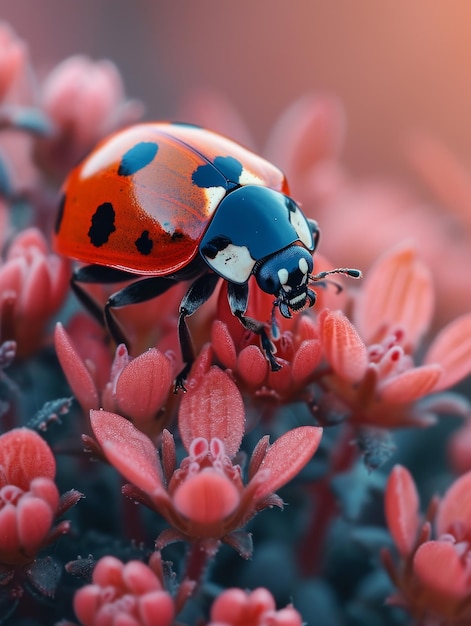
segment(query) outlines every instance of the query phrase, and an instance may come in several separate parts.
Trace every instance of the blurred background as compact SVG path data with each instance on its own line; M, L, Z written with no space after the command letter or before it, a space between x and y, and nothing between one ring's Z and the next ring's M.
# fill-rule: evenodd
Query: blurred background
M214 89L228 96L244 118L255 140L262 145L277 116L298 96L317 90L336 94L344 103L349 127L343 156L351 171L360 174L407 173L402 152L409 131L418 128L431 131L466 160L471 154L471 133L468 127L471 109L471 41L469 30L471 8L467 2L446 3L441 0L390 1L351 0L240 0L231 3L212 0L177 0L171 3L160 0L80 0L0 1L0 18L9 21L19 36L28 41L36 68L45 72L69 54L85 53L95 59L111 58L122 72L128 94L145 102L147 118L174 118L187 92L195 88Z

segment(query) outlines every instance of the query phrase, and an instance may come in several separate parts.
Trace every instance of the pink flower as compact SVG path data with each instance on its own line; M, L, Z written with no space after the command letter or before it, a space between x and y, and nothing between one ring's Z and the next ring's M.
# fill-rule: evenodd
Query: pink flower
M45 326L61 306L69 287L69 262L49 252L44 236L36 228L29 228L17 235L10 247L5 260L0 266L0 341L15 340L18 346L17 355L23 357L32 354L39 348L44 338Z
M466 473L453 483L439 503L434 503L429 510L428 521L421 521L419 513L419 500L416 488L410 473L403 466L396 466L392 471L388 481L385 497L385 509L387 522L400 556L400 564L396 566L388 552L384 552L384 562L399 593L389 601L404 606L409 613L424 623L438 623L448 626L465 626L471 618L471 509L469 495L471 487L471 472ZM431 539L431 522L434 522L436 539Z
M54 457L49 447L37 433L26 428L17 428L0 436L0 563L5 566L21 565L32 562L40 550L69 528L68 523L63 523L53 529L54 518L59 514L60 497L54 481L56 467ZM79 497L77 493L74 502L70 501L69 506L76 502Z
M274 492L297 474L315 453L321 439L322 429L314 427L301 427L285 433L270 447L267 436L260 440L253 453L248 472L248 483L244 485L241 468L233 460L239 449L244 431L244 408L240 394L230 377L216 366L208 367L209 357L205 351L197 362L187 383L188 393L182 398L179 415L179 428L182 442L188 454L177 469L174 439L168 431L163 432L160 460L152 442L128 421L118 415L102 411L91 411L92 428L106 458L134 487L125 487L125 493L159 512L173 527L160 535L156 544L159 548L174 540L207 541L207 545L216 545L220 539L235 547L246 557L251 553L246 537L235 533L262 508L283 504Z
M233 588L222 592L214 602L211 609L211 617L208 626L302 626L303 621L301 615L292 606L288 606L283 609L277 611L274 599L270 592L264 588L258 588L249 593L237 588Z
M173 361L156 348L151 348L134 359L130 357L124 344L118 345L112 364L101 331L92 320L81 318L76 332L78 343L82 352L89 353L81 355L72 339L59 322L55 331L55 345L58 357L69 384L80 405L86 413L92 408L104 408L109 411L117 411L133 421L137 427L152 436L160 434L164 421L162 413L174 381Z
M84 586L76 592L74 599L74 610L82 626L100 626L124 624L131 626L171 626L174 622L175 612L174 601L163 585L163 576L159 558L153 554L149 566L139 561L131 561L125 564L113 556L105 556L98 561L93 572L92 584Z
M430 394L448 389L471 372L471 315L465 315L452 322L439 333L425 354L422 365L414 366L413 354L429 326L433 309L433 292L430 274L411 246L403 246L383 256L371 270L363 283L354 311L354 326L341 311L323 311L319 317L319 334L327 361L333 371L322 379L327 388L345 403L351 412L350 422L356 425L372 425L389 428L414 424L425 424L430 421L430 415L416 402Z
M25 45L16 35L9 25L4 22L0 22L0 102L9 91L14 82L22 75L25 70L27 61L27 49Z
M41 105L44 111L51 119L55 127L55 132L52 138L46 139L38 143L38 156L42 166L53 171L56 177L61 178L102 138L117 129L138 119L141 114L141 106L135 101L126 100L120 74L112 62L104 60L95 62L84 56L76 55L67 59L54 68L42 85Z

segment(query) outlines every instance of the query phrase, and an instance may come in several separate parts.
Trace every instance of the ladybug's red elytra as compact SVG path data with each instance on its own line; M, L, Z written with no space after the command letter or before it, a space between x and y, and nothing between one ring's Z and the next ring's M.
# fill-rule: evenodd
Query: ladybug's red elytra
M57 252L87 264L74 272L71 284L78 297L96 317L103 319L117 343L125 339L111 309L152 299L183 279L193 281L180 305L178 328L184 367L174 386L184 389L184 381L195 356L186 321L212 294L220 277L228 282L228 300L232 312L246 328L260 335L262 347L273 371L279 369L264 323L246 316L249 277L253 274L260 288L275 297L274 306L285 317L312 306L317 298L308 283L323 280L329 273L341 273L359 278L360 271L344 268L313 275L313 255L319 236L318 223L307 219L291 197L285 175L272 164L225 137L193 125L176 123L142 123L123 130L102 141L84 161L73 170L66 181L56 226L54 246ZM137 279L111 296L102 311L79 283L113 283Z

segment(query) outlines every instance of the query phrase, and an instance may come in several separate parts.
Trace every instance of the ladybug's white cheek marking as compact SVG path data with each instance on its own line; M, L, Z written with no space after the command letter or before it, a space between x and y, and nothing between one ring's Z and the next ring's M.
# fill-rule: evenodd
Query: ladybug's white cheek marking
M310 227L305 217L298 207L294 212L290 212L290 221L295 230L298 235L300 240L307 248L307 249L312 250L314 245L312 232Z
M237 246L233 244L229 244L223 250L219 251L214 258L204 257L209 266L217 273L228 281L240 284L246 283L252 272L255 262L251 256L247 247L243 246Z
M239 177L239 181L238 181L240 185L265 185L262 179L250 172L243 168L242 172Z

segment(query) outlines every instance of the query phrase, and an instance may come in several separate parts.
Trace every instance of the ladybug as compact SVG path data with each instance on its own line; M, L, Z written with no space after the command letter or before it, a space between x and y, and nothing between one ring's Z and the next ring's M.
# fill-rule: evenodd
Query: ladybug
M274 296L273 317L276 307L284 318L314 305L317 297L308 284L321 281L330 273L342 273L359 278L360 271L342 268L313 276L313 253L319 240L319 230L316 222L305 217L299 206L290 196L286 178L277 167L227 138L198 126L179 123L141 123L118 132L101 142L91 154L71 172L65 184L55 231L54 246L56 251L87 264L74 272L71 283L78 297L96 317L103 319L103 313L80 283L135 281L110 296L104 308L104 321L116 342L124 342L124 337L111 309L149 300L161 294L181 280L193 281L179 307L178 331L184 367L174 386L184 390L184 380L195 357L186 320L211 296L220 278L227 280L229 308L244 327L260 335L262 347L273 371L280 368L264 323L246 316L249 278L253 275L260 289Z

